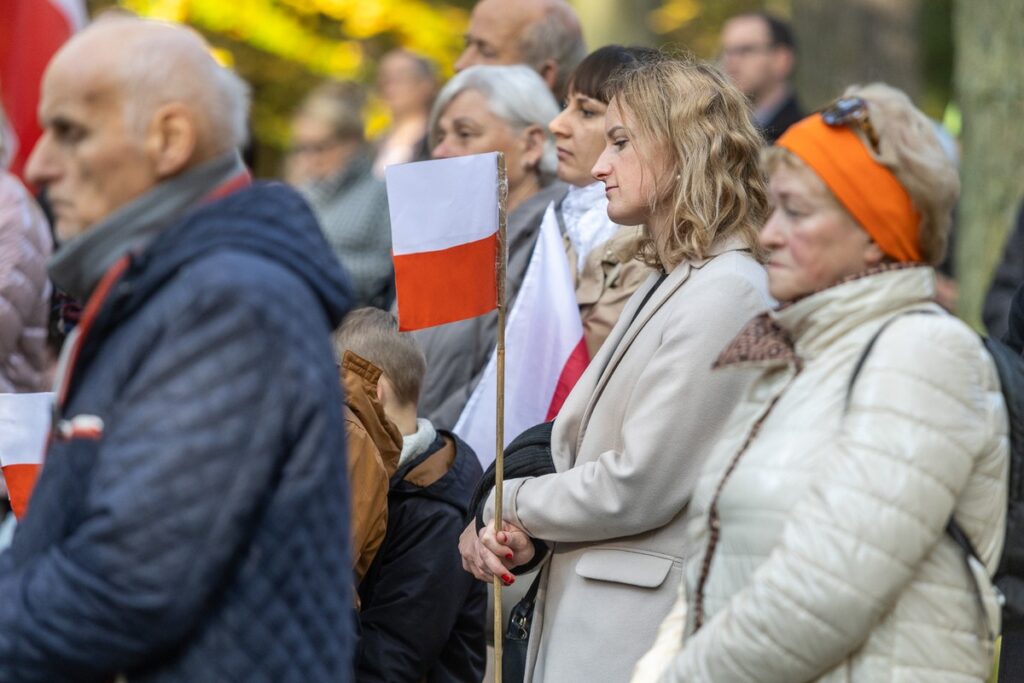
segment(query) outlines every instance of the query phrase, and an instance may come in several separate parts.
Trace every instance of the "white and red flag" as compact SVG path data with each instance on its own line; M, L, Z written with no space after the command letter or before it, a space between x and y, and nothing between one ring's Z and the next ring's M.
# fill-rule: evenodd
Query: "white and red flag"
M509 316L506 333L506 354L509 371L505 389L505 446L526 429L555 417L569 393L590 362L564 243L553 208L551 204L545 214L531 259ZM496 357L493 353L481 379L474 390L453 431L473 448L485 468L495 460L496 392Z
M499 154L483 154L390 166L385 171L390 214L399 324L401 330L415 330L479 316L496 308L498 294Z
M5 153L11 155L11 171L20 177L30 153L41 132L37 118L40 85L45 68L53 55L72 34L84 27L88 20L84 0L0 0L0 100L8 122L8 129L4 131Z
M52 393L10 394L0 394L0 464L14 513L19 518L23 516L33 487L43 462L44 452L50 428L54 397Z

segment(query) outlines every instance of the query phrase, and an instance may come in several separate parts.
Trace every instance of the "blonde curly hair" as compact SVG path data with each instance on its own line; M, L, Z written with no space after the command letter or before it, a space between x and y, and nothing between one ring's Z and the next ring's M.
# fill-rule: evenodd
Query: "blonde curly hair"
M764 141L753 125L748 101L715 66L691 59L663 56L618 74L611 87L612 98L632 117L641 139L670 153L670 180L652 200L652 214L664 200L672 203L673 228L659 246L647 227L638 257L651 266L665 269L686 260L706 259L715 241L737 235L759 260L766 256L757 236L770 211L766 184L758 159Z

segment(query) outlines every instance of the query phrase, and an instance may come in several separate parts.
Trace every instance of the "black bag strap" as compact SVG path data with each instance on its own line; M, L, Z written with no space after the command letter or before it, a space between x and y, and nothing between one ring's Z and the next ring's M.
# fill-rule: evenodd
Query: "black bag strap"
M984 621L986 633L991 641L994 637L990 624L988 610L984 602L981 587L976 578L971 563L971 557L984 566L970 539L957 522L951 515L945 531L957 545L961 548L968 576L973 586L977 605ZM876 343L886 329L894 322L901 317L914 314L937 315L936 311L916 309L895 315L884 322L869 341L854 367L846 392L844 407L844 415L848 411L855 383L869 356Z

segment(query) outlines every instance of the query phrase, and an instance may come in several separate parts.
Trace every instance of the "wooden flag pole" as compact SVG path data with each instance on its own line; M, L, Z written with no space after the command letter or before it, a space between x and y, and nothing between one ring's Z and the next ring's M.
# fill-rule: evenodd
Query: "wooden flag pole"
M497 288L496 399L496 440L494 524L496 534L501 531L503 516L504 430L505 370L505 326L507 294L506 289L507 259L507 209L508 189L504 154L498 153L498 223ZM503 636L502 583L500 577L494 576L493 580L494 602L494 633L495 683L502 683Z

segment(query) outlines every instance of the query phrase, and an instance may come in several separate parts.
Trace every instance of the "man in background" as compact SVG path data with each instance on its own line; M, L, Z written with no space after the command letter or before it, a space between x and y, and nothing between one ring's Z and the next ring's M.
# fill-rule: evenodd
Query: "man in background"
M393 270L391 258L390 220L384 182L373 174L374 150L365 139L363 113L364 95L360 85L349 82L327 82L314 89L301 104L293 120L292 135L285 172L285 180L299 188L310 203L333 252L351 278L357 305L387 308L394 297Z
M790 25L769 13L752 12L738 15L727 21L721 34L721 63L724 70L734 83L750 100L754 110L755 122L770 146L788 127L806 116L789 82L796 67L796 43Z
M479 64L507 65L526 64L536 70L546 82L559 103L564 101L568 80L572 72L587 53L578 17L566 0L480 0L473 9L468 30L465 37L466 46L455 66L457 71Z

